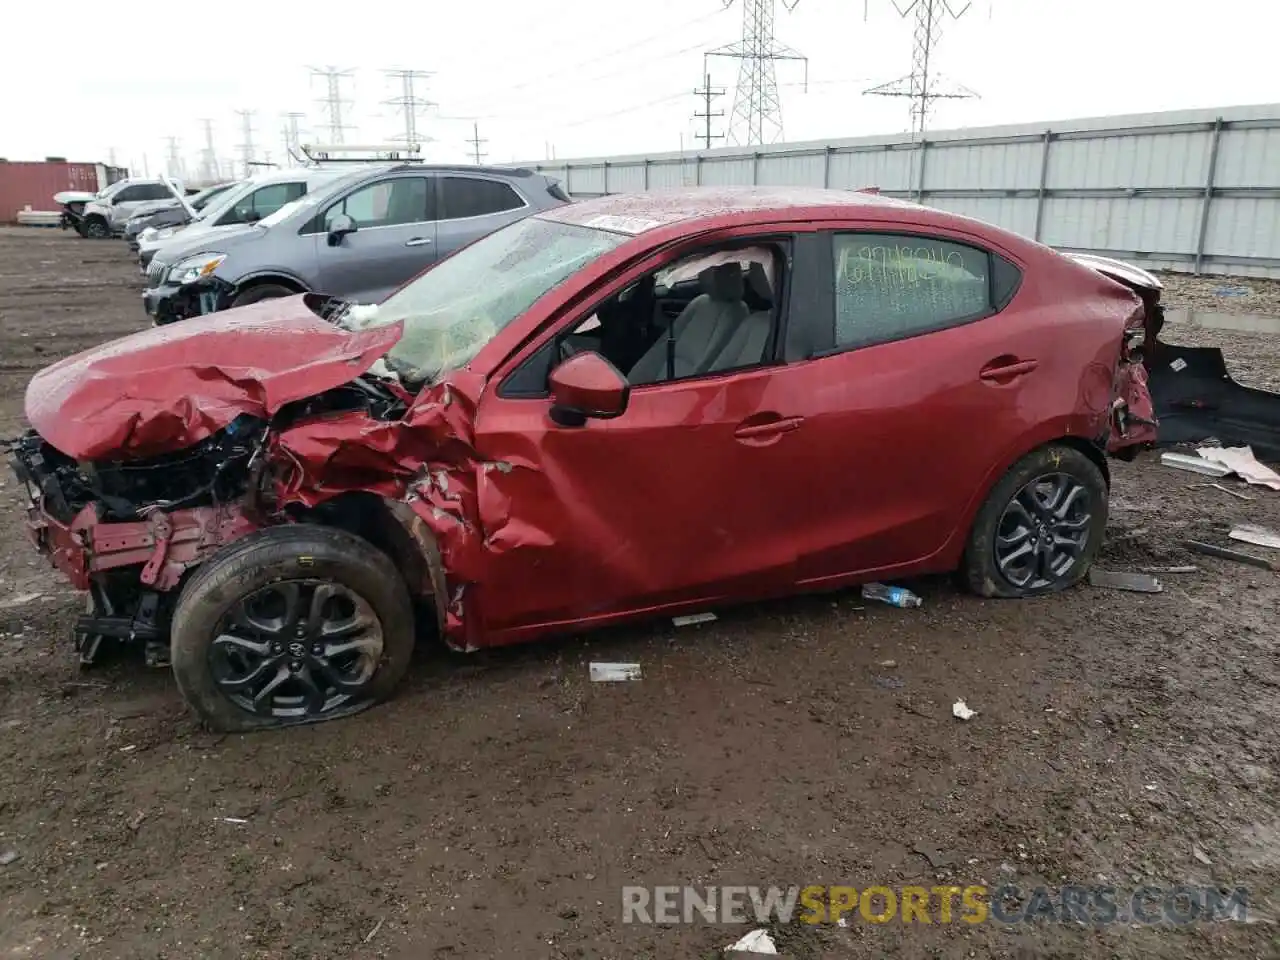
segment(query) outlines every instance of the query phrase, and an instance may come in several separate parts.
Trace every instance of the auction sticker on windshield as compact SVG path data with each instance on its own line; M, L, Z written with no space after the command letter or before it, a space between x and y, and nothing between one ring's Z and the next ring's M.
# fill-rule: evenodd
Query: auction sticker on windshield
M584 226L634 235L642 233L655 228L661 225L659 221L646 218L605 214L594 217L584 222Z

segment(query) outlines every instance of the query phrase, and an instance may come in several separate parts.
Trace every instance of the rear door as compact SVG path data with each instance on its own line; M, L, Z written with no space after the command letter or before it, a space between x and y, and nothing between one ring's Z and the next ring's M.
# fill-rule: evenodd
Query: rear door
M319 280L317 291L365 303L379 302L399 286L435 262L437 254L436 202L433 177L421 174L389 176L358 186L326 208L310 228L315 246ZM326 226L338 215L350 216L357 228L331 244Z
M805 502L804 516L797 521L798 581L812 585L856 574L922 565L946 546L993 466L1001 462L1038 414L1054 357L1045 355L1047 317L1032 318L1003 309L1020 283L1015 265L964 239L880 229L821 234L826 247L821 274L812 280L830 306L810 315L822 318L822 326L788 330L787 353L801 358L808 389L794 393L789 415L803 418L808 443L798 448L794 464Z
M437 233L438 254L442 258L493 231L532 213L533 209L522 195L510 184L502 180L481 175L451 174L437 177L440 216Z

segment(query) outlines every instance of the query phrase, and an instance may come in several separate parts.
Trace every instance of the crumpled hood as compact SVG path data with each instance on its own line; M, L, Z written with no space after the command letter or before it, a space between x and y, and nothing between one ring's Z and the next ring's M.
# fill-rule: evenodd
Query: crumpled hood
M79 460L144 458L189 447L221 429L242 413L267 418L286 404L337 387L364 373L399 340L403 327L398 323L350 333L320 318L306 306L307 295L298 295L153 328L69 357L39 372L28 385L25 401L26 417L43 438L64 454Z

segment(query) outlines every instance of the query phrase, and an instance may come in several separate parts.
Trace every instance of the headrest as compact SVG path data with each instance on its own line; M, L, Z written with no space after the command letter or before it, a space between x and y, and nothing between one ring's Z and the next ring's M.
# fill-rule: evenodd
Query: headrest
M739 262L733 261L709 267L699 273L700 289L714 300L721 301L742 301L745 291L745 283Z
M764 301L772 302L773 294L764 265L758 261L751 261L747 273L746 282L755 296Z

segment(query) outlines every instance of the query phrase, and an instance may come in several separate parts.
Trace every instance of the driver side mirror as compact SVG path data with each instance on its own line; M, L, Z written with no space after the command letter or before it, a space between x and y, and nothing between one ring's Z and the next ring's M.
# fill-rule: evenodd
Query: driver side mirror
M340 214L333 217L328 223L327 241L329 246L338 246L346 235L356 232L358 228L353 218L344 214Z
M584 425L587 419L609 419L619 416L625 411L629 397L630 385L624 376L604 357L592 350L577 354L555 368L548 377L553 403L550 412L551 419L560 426L575 427Z

